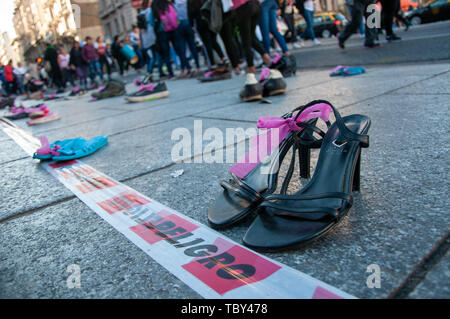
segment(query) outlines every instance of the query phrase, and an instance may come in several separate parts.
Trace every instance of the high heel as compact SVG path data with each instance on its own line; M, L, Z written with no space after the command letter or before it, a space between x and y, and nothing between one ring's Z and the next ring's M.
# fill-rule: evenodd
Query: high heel
M352 191L360 189L360 166L361 148L369 148L369 137L367 133L370 127L370 119L362 115L352 115L342 118L336 108L326 101L320 100L315 102L325 105L334 113L336 121L329 128L323 139L314 175L310 181L299 191L294 195L278 194L271 194L265 197L259 206L258 215L249 228L243 239L244 244L254 249L265 250L275 250L290 247L309 242L326 234L338 224L349 210L353 203ZM300 126L308 126L308 123L296 123Z
M358 156L358 157L354 171L353 178L352 191L360 191L360 175L361 157L361 151Z
M297 108L282 117L263 117L258 120L258 128L272 129L256 137L249 144L257 146L246 154L245 158L234 165L230 170L233 179L221 181L223 191L212 204L208 212L208 221L213 228L221 228L233 225L257 210L259 204L264 200L264 196L270 195L276 190L279 170L280 166L289 150L293 147L293 154L290 166L282 186L282 193L285 193L293 174L296 150L301 146L302 148L313 147L321 144L321 140L312 136L310 130L322 132L315 127L317 118L321 118L327 123L330 111L318 107L313 102ZM259 159L257 163L253 163L254 154L259 154L259 142L265 139L272 140L271 135L273 129L277 129L279 141L275 148L269 151L270 155L265 160ZM307 163L303 164L301 169L305 171L304 175L308 175L305 170L309 170L309 158ZM308 139L304 141L302 137L308 135Z

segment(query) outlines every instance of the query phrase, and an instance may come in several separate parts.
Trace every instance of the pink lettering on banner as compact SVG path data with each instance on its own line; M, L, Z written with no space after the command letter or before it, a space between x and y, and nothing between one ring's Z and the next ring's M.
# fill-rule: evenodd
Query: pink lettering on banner
M110 199L105 201L99 202L97 204L110 214L113 214L119 211L127 210L137 206L141 206L151 202L142 196L135 192L125 191L115 196Z
M312 299L345 299L319 286L315 289L313 296L312 295Z
M219 237L213 244L218 247L218 252L211 256L197 258L182 267L218 293L222 295L231 290L263 280L282 268L274 263L256 254L237 245L235 245Z
M71 160L67 161L61 161L54 163L48 165L54 169L66 166L70 166L78 163L78 161L74 160Z
M150 244L156 243L164 239L172 239L176 242L176 237L189 233L199 228L199 226L189 222L186 220L176 215L163 210L155 215L154 217L147 221L135 226L130 227L130 229L143 239Z

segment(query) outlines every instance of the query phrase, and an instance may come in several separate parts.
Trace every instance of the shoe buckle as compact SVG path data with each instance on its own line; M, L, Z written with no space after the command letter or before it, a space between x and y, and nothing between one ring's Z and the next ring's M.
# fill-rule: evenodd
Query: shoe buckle
M345 143L346 145L348 141L347 140L343 142L340 144L335 143L338 141L337 139L333 141L332 144L337 147L339 148L345 145Z

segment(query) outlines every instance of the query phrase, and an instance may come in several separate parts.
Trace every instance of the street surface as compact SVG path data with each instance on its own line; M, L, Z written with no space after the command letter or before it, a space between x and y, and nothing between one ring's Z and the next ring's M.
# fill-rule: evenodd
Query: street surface
M265 255L360 298L450 298L449 247L449 148L448 144L450 93L450 21L411 28L407 33L398 32L405 40L372 50L362 48L362 40L356 35L349 42L345 51L338 50L335 39L324 40L322 46L296 50L300 72L287 80L287 95L269 98L273 104L243 103L237 97L245 78L239 77L224 81L202 84L194 79L168 81L169 98L129 105L122 97L93 102L87 97L72 101L58 100L46 103L51 110L60 112L61 120L27 128L25 119L14 122L37 136L44 135L50 140L109 135L109 145L81 161L138 191L206 225L208 207L221 190L220 180L229 178L230 163L174 163L171 157L173 129L186 128L192 132L195 120L202 120L203 131L212 127L221 129L254 127L259 116L278 116L314 99L330 100L344 115L359 113L371 117L370 148L362 150L361 193L355 193L354 207L333 232L303 248ZM149 257L90 209L32 159L5 134L0 132L0 298L200 298L198 294ZM328 72L339 63L366 67L366 74L345 78L329 77ZM78 263L81 270L81 288L69 289L66 284L67 266ZM366 283L368 265L378 264L381 272L381 288L369 288ZM249 222L220 232L240 243ZM290 190L294 192L301 187L297 177ZM136 90L129 77L126 91ZM181 168L185 171L175 178L170 175ZM26 101L24 105L31 106L38 101ZM313 166L317 159L317 150L313 155ZM227 149L237 147L230 142Z

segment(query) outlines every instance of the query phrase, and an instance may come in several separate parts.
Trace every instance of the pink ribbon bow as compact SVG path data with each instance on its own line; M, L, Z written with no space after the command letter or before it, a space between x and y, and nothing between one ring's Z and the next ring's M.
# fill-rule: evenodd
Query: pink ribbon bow
M41 148L36 151L37 154L40 155L46 155L53 154L51 155L56 156L60 155L60 152L56 152L60 149L61 149L61 146L57 145L56 144L52 150L51 148L47 138L44 136L40 136L39 139L41 143Z
M318 103L318 104L308 107L295 120L295 116L288 118L283 118L271 116L261 117L258 119L257 126L260 129L267 129L267 131L261 134L252 137L250 141L250 150L246 155L230 168L230 172L242 179L251 171L265 158L271 154L289 134L292 131L299 131L304 128L298 126L297 123L307 121L314 118L320 118L326 122L329 120L329 115L332 110L330 106L324 103Z
M148 91L153 91L154 87L154 84L152 83L147 84L149 85L141 85L138 90L138 92L141 92L145 90Z

